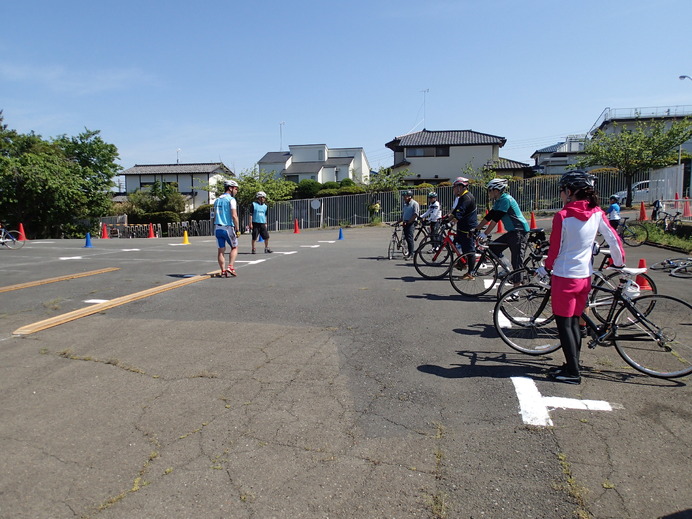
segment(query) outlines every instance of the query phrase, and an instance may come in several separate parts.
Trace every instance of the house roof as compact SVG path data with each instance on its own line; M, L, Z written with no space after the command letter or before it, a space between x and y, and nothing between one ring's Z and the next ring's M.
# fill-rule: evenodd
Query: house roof
M531 166L528 164L513 160L500 157L499 159L489 162L485 167L490 167L497 170L514 169L519 169L528 168Z
M558 151L559 147L566 143L563 141L564 142L559 142L553 145L540 149L536 150L532 156L539 153L554 153Z
M471 130L455 130L433 131L425 129L421 131L397 137L385 145L391 149L402 147L425 146L456 146L479 145L499 145L501 148L507 142L504 137L478 132Z
M259 163L285 163L291 155L291 153L287 151L281 151L277 152L268 152L260 159Z
M170 174L211 174L215 173L220 169L231 176L235 176L233 172L226 166L222 162L216 163L199 163L177 164L136 165L119 173L121 175L137 175Z

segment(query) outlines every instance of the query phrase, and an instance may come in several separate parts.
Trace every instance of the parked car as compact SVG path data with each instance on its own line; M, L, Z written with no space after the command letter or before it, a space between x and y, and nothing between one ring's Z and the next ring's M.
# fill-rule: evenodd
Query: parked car
M632 203L649 202L649 180L637 182L632 185ZM616 196L619 204L622 205L626 203L627 195L627 190L617 192L610 196Z

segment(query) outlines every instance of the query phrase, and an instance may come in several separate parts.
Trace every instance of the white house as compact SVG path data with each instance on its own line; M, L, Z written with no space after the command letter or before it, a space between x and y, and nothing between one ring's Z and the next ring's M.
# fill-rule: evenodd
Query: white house
M538 174L545 175L552 175L563 174L581 158L584 156L584 148L586 139L586 135L571 135L566 137L565 141L537 150L531 156L535 162L534 168Z
M363 148L329 148L324 144L312 144L310 145L289 145L289 151L267 152L257 164L259 170L273 173L277 177L282 176L289 180L297 183L304 179L311 179L323 183L330 181L338 182L347 178L360 183L369 183L370 167Z
M486 168L493 169L502 175L509 175L523 177L531 175L530 165L499 157L499 150L507 142L504 137L468 130L429 131L425 129L421 131L397 137L384 145L394 152L392 171L398 171L406 169L412 173L403 180L413 185L425 182L434 184L451 180L461 175L469 166L475 170Z
M234 173L222 163L212 163L167 164L151 165L136 165L119 173L125 180L125 194L152 186L157 181L164 183L177 183L179 192L186 197L186 210L191 211L204 204L210 204L213 200L213 194L204 188L222 178L236 177Z

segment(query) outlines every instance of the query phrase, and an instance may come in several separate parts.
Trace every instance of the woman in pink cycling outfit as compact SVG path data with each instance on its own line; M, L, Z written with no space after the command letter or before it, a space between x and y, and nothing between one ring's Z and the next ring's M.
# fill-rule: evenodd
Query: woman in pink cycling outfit
M545 265L546 270L552 271L551 284L551 303L557 326L559 338L565 358L565 365L550 374L554 379L566 383L579 384L581 380L579 368L579 358L581 343L581 335L579 327L579 319L584 310L591 287L592 265L592 248L598 231L604 236L610 247L610 253L615 266L624 266L625 254L621 240L608 222L607 216L600 207L595 187L595 177L583 171L576 170L564 174L559 181L560 195L564 207L554 215L550 239L550 245Z

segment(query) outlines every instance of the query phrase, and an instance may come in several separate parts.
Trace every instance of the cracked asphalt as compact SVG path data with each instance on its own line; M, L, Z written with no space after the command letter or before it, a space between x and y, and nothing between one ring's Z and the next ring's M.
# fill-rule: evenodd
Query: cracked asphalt
M120 270L0 293L0 518L8 518L456 518L680 518L692 516L690 427L692 412L689 378L673 381L653 379L630 370L611 347L585 352L586 375L580 387L549 382L545 369L563 361L560 353L536 358L515 353L503 344L492 327L493 298L463 299L446 280L422 280L409 262L385 259L390 227L344 229L344 240L337 240L338 229L272 234L273 255L249 255L249 236L241 236L237 279L210 278L20 338L11 333L18 328L89 305L86 300L109 300L217 269L214 242L210 237L190 237L191 245L180 246L181 239L93 240L93 249L78 240L35 241L16 251L0 250L0 287L110 267ZM553 428L523 425L511 376L531 377L542 395L607 401L618 405L614 412L552 409ZM653 272L659 292L689 298L689 282ZM650 264L676 253L645 246L628 250L630 266L643 257Z

